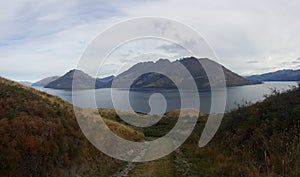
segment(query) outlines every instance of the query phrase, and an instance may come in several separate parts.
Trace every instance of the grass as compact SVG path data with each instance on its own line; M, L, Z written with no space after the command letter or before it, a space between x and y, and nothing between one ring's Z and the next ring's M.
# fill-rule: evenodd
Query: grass
M192 134L182 146L166 158L161 159L151 162L137 164L137 168L132 171L131 175L135 176L160 175L166 175L161 172L159 166L163 166L167 162L166 172L174 176L219 176L238 177L243 176L256 177L260 176L264 177L283 176L296 177L300 176L300 88L293 88L285 93L274 92L267 97L263 102L256 103L252 105L240 105L240 107L232 112L225 114L222 124L216 135L210 143L203 148L198 148L198 142L206 120L205 114L199 119L195 128ZM178 116L178 111L173 111L166 114L164 118L157 124L149 129L144 129L146 139L149 135L153 139L157 138L169 131Z
M158 160L149 162L142 163L138 163L134 164L136 165L133 171L132 171L127 175L130 177L137 177L135 176L144 177L151 177L155 176L156 177L172 177L176 175L175 172L175 167L173 162L174 156L175 155L171 154Z
M58 97L47 94L19 84L0 77L0 137L1 141L0 148L0 176L12 176L16 177L21 176L72 176L76 174L87 176L107 176L115 171L112 170L122 167L125 163L107 156L100 152L90 144L82 133L77 123L73 110L73 106ZM130 137L127 139L139 141L143 138L143 133L129 127L113 121L114 120L105 120L107 124L113 132L122 137Z
M154 161L142 163L135 163L135 168L129 172L129 176L227 176L234 177L247 176L254 177L258 176L267 177L283 176L296 177L300 176L300 88L293 88L285 93L280 93L275 90L264 101L250 105L241 105L238 109L226 114L219 130L211 142L203 148L198 148L198 142L207 118L206 114L200 113L197 123L191 135L180 148L163 158ZM0 78L0 137L1 141L0 148L0 176L73 176L77 175L86 176L108 176L123 167L126 163L113 159L100 152L89 143L83 135L78 125L71 105L61 99L5 79ZM96 118L98 111L110 129L119 136L132 141L154 140L168 133L177 122L180 111L188 112L193 110L176 110L166 113L159 122L149 128L140 128L132 126L121 120L115 110L109 109L100 109L96 110L86 109L82 112L87 117ZM121 110L122 115L132 118L139 118L135 114ZM145 156L155 153L148 151ZM150 115L143 118L150 118Z

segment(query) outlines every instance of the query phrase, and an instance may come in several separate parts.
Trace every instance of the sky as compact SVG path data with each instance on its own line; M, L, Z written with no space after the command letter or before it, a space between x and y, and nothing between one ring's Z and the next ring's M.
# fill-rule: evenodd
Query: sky
M263 73L283 69L300 69L300 38L299 31L300 27L299 12L300 0L255 0L249 1L227 0L220 1L202 0L114 0L110 1L104 0L92 0L88 1L74 0L70 1L48 0L13 0L11 1L0 1L0 76L19 81L36 81L48 76L62 75L71 69L76 68L77 64L85 50L94 39L105 30L116 24L133 18L151 16L173 19L189 26L197 31L210 45L219 59L220 64L241 75L247 75ZM171 45L163 42L150 44L156 48L156 53L171 54L173 60L184 55ZM119 59L109 63L102 70L103 76L112 75L122 61L120 53ZM146 43L137 42L133 46L127 46L127 53L138 48L132 47L139 44L145 47ZM159 56L151 58L148 54L144 59L151 60L157 60Z

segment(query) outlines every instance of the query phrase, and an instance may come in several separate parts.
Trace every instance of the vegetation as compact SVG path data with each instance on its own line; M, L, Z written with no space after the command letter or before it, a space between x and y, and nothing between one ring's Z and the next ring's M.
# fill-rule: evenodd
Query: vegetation
M223 176L238 177L242 176L249 177L263 176L268 177L274 176L296 177L300 176L300 89L295 87L285 93L280 93L276 90L273 90L272 94L266 97L265 101L250 105L248 104L242 105L237 109L225 115L221 126L216 135L210 143L203 148L199 148L198 144L206 119L205 115L201 115L192 134L184 144L178 149L167 157L153 162L141 163L137 163L135 168L129 174L129 176L151 176L146 174L156 174L154 176L164 176L160 169L163 168L174 176ZM166 114L168 119L164 119L150 129L145 129L145 136L155 137L164 135L175 121L174 118L178 116L178 112L174 111ZM144 173L142 173L140 169L144 169ZM168 167L164 167L167 163ZM167 120L171 122L166 123Z
M240 105L238 109L226 114L219 130L211 142L203 148L198 148L198 142L207 119L207 115L200 113L199 118L192 134L184 144L174 152L165 157L152 162L140 163L133 163L133 168L127 172L129 176L237 176L261 176L265 177L276 176L300 177L300 88L295 87L283 94L275 90L263 101L253 104ZM126 163L111 158L100 152L91 145L82 134L74 116L72 106L59 98L35 90L8 80L0 78L0 134L1 138L0 151L0 176L108 176L125 168ZM98 109L110 129L120 136L133 141L152 140L167 134L176 123L180 111L191 111L189 110L176 110L166 113L158 123L148 128L139 128L131 126L121 120L115 110L109 109ZM122 116L136 117L130 112L122 111ZM85 114L95 114L86 108Z
M100 152L91 145L82 134L74 115L72 106L61 99L2 78L0 78L0 137L1 141L0 146L0 176L73 176L77 175L82 176L106 176L114 172L114 170L119 168L125 163L113 159ZM113 121L106 120L109 127L120 136L125 136L132 140L138 140L143 138L143 134L137 131Z
M262 102L249 106L241 107L231 113L227 114L222 124L221 129L209 147L216 149L221 153L218 155L213 155L214 158L206 163L207 167L214 164L218 161L228 161L228 163L224 163L222 169L218 174L227 174L227 176L300 176L300 102L300 89L295 87L285 93L281 93L276 90ZM230 169L235 169L234 172Z

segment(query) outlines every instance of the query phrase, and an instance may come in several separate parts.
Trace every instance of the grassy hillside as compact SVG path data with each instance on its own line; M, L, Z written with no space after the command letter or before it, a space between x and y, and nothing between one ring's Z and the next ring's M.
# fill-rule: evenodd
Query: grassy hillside
M246 176L252 177L261 176L265 177L274 176L299 177L300 175L300 89L296 87L285 93L275 91L263 101L252 105L242 105L237 109L225 115L220 128L211 142L203 148L198 148L198 142L203 128L207 119L207 115L200 113L196 126L192 134L184 144L174 152L159 160L143 163L127 163L115 160L96 150L83 136L74 117L72 106L59 98L35 90L17 83L0 78L0 136L1 140L0 149L0 176L109 176L113 174L119 174L124 171L129 176L231 176L235 177ZM113 109L98 109L109 127L120 136L133 141L152 140L162 136L168 132L176 123L180 110L176 110L166 113L162 119L152 127L144 128L133 128L120 119ZM129 112L123 111L122 114L126 116L134 116Z
M300 88L294 88L285 93L280 93L275 90L265 101L251 105L242 105L233 112L226 114L219 130L211 142L203 148L198 148L198 142L207 117L201 116L192 134L186 142L178 149L167 157L153 162L136 164L136 168L129 173L129 176L168 176L167 174L173 174L169 176L218 176L238 177L243 176L252 177L256 177L260 176L265 177L276 176L296 177L300 176ZM162 121L149 131L145 131L145 136L160 136L166 133L166 122ZM173 122L172 118L176 117L176 112L172 112L168 114L171 121L168 125ZM160 166L166 170L161 170Z
M221 168L215 168L219 169L218 174L225 174L229 176L300 176L300 88L294 88L285 93L280 93L275 90L265 101L249 106L240 106L240 108L227 115L223 122L220 130L214 140L210 145L211 149L207 150L211 152L216 151L214 156L206 162L203 167L209 168L209 165L213 166L217 162L223 162Z
M0 148L0 176L76 176L106 176L112 173L117 169L122 167L125 163L113 159L96 150L86 139L81 132L74 115L72 105L57 97L46 94L0 77L0 137L1 141ZM138 140L143 138L143 134L131 128L110 120L106 120L110 128L120 136L125 136L132 140Z

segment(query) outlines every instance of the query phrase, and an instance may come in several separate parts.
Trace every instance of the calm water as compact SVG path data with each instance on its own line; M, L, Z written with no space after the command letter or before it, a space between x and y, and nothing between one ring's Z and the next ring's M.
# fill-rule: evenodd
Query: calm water
M179 92L175 90L153 91L155 90L141 91L130 91L126 97L127 90L106 88L108 89L86 90L75 91L73 95L80 99L80 103L77 103L77 106L84 107L114 108L117 109L130 110L130 105L134 111L148 113L161 113L172 110L177 109L181 107L181 100ZM271 93L271 89L275 88L281 91L284 91L288 89L292 86L296 86L297 82L265 82L264 84L243 86L233 87L227 88L227 99L225 113L237 107L237 104L241 104L247 101L254 103L263 100L265 95ZM209 114L211 101L211 92L205 91L201 91L197 92L193 91L185 91L183 100L186 103L183 107L195 108L195 103L198 93L200 97L200 110ZM35 88L53 95L57 95L71 103L72 103L72 91L57 90L38 87ZM221 91L214 91L215 94L221 94ZM96 98L94 102L90 101L89 98ZM114 105L112 99L112 94L115 99ZM95 97L93 96L95 92Z

